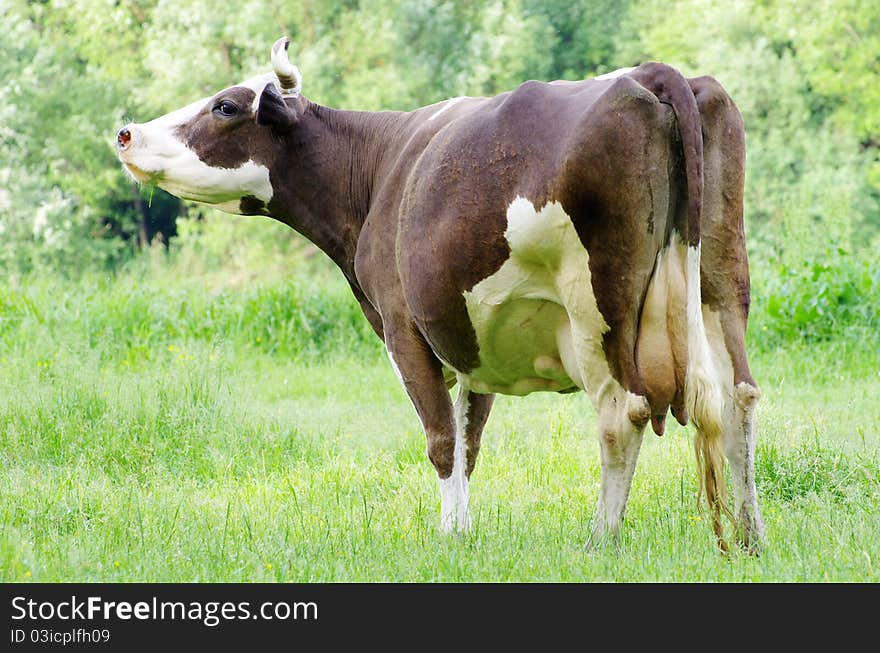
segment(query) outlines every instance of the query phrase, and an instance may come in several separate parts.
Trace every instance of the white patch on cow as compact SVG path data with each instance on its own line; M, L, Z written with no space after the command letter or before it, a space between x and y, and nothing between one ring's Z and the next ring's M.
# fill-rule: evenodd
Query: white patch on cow
M149 127L152 132L172 131L175 128L192 120L198 113L204 109L211 98L205 97L181 108L163 115L138 127Z
M605 73L594 78L596 80L603 80L614 79L634 70L634 67L626 67Z
M705 336L705 326L703 322L702 311L700 273L701 249L701 243L694 246L689 246L687 252L686 261L687 269L686 273L687 285L687 303L688 319L689 323L699 325L701 333ZM709 343L706 341L706 349Z
M716 377L716 381L720 387L725 388L722 397L725 412L732 410L733 370L733 364L725 343L719 313L703 305L700 312L706 336L706 345L712 361L712 369Z
M204 109L209 99L204 98L143 124L126 125L130 132L131 142L125 149L118 153L127 173L138 183L156 183L160 174L164 171L167 164L166 159L171 159L174 153L179 153L181 148L186 149L183 143L173 136L175 128L189 121Z
M428 118L428 121L434 120L436 118L446 111L454 106L463 100L468 99L467 96L461 96L459 97L453 98L444 102L442 107Z
M765 534L764 524L758 503L755 476L755 460L757 435L756 415L757 403L761 394L759 389L745 382L735 385L734 392L735 411L733 423L734 427L730 430L725 443L725 453L729 460L734 481L735 499L735 512L742 543L754 550L758 548ZM738 449L742 454L738 457L732 453L732 449Z
M558 202L549 202L539 212L527 198L516 197L508 208L506 236L511 254L499 270L464 293L467 309L478 339L481 366L459 380L481 393L525 394L542 390L555 391L579 387L588 391L595 401L609 388L620 387L611 377L602 346L602 336L609 328L598 308L592 287L588 253L581 243L569 217Z
M467 414L470 403L468 398L469 392L464 387L460 387L459 395L454 405L455 433L454 460L452 473L447 479L439 479L441 499L441 531L449 533L455 530L462 532L469 530L470 526L470 519L468 507L469 495L469 485L466 473L466 432L468 423Z
M239 202L243 196L250 195L266 203L272 198L273 192L268 168L249 161L234 169L217 168L206 165L189 149L185 148L166 169L172 171L163 173L157 182L160 187L172 194L185 199L222 207L229 212L238 213Z

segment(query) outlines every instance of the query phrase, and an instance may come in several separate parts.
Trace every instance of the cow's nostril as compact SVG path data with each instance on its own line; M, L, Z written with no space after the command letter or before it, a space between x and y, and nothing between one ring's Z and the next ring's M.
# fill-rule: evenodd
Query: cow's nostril
M131 140L131 134L129 128L122 128L117 135L117 141L118 147L123 148L127 147Z

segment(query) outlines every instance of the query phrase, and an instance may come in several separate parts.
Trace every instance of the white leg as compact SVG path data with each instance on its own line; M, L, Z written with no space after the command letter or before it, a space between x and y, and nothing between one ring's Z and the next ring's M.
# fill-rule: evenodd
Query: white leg
M759 390L747 383L738 383L734 390L734 418L725 433L725 454L730 465L734 489L736 512L737 537L744 547L752 551L757 550L764 535L764 526L758 505L754 470L756 441L756 407L760 394Z
M599 437L601 449L601 474L600 493L588 546L596 546L609 538L616 539L624 514L642 440L645 425L650 415L650 410L646 399L627 392L617 392L614 400L604 402L599 409Z
M756 443L756 411L760 393L759 389L746 382L741 382L734 386L734 374L732 360L726 346L718 314L704 307L703 312L709 341L713 354L715 367L719 375L718 380L723 392L723 423L724 453L729 465L733 484L737 540L746 549L753 552L757 550L764 535L764 526L758 505L754 470Z
M441 532L450 533L454 531L464 532L470 529L470 520L468 508L469 491L466 470L466 442L467 416L469 405L469 392L459 384L460 388L458 397L454 405L455 431L454 463L452 473L447 479L439 479L441 498Z

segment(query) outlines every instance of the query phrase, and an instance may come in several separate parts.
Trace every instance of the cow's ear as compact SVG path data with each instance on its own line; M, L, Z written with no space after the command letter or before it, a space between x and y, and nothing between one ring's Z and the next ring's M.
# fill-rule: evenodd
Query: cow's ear
M270 83L265 86L260 97L256 113L256 121L258 125L269 126L284 129L294 126L298 119L295 110L286 103L274 84Z

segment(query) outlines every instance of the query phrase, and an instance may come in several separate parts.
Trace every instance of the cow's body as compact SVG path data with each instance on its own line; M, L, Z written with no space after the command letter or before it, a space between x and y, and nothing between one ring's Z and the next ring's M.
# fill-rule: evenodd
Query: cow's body
M651 64L611 77L568 83L527 82L509 93L490 98L458 98L406 113L337 112L309 102L296 89L283 99L269 79L253 80L169 117L120 131L120 157L135 177L234 212L271 215L308 236L339 265L390 356L427 432L428 454L440 477L443 527L467 527L468 483L494 393L522 395L535 391L587 391L598 413L603 473L594 533L615 533L624 510L644 427L650 419L660 435L669 408L682 424L694 417L703 485L718 514L723 493L721 450L731 463L737 498L739 536L752 546L762 530L753 478L755 386L743 350L750 289L741 216L744 154L742 122L733 102L712 78L685 79L669 67ZM453 405L446 387L459 383L459 398ZM161 147L177 153L151 165ZM223 102L231 102L239 112L228 117Z

